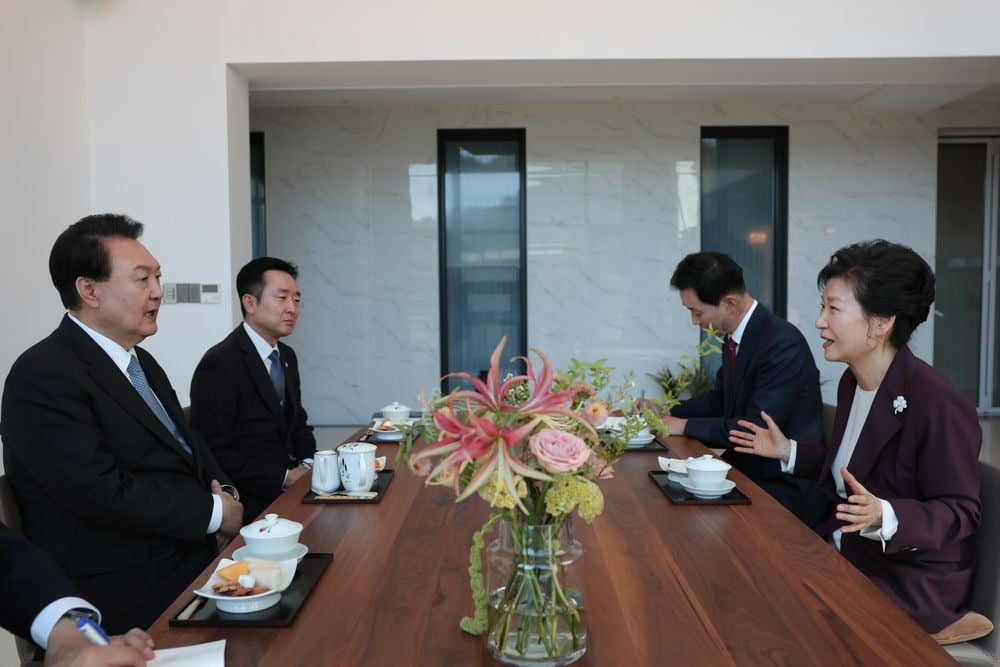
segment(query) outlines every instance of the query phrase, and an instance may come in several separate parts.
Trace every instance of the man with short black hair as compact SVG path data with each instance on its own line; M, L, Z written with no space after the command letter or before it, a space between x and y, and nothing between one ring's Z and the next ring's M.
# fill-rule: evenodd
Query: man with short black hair
M207 351L195 370L191 387L191 423L210 445L217 460L239 487L246 507L245 521L251 521L289 486L307 471L300 463L315 452L316 442L302 403L297 359L294 350L279 340L293 333L299 315L301 295L296 282L297 267L278 258L262 257L251 261L238 272L236 286L244 321L222 341Z
M723 458L756 482L808 524L813 525L823 518L819 487L781 472L778 462L733 451L728 434L740 418L763 425L761 410L766 411L789 437L808 442L823 442L822 403L817 366L802 333L793 325L773 314L753 298L746 288L741 267L727 255L713 251L689 254L677 266L669 284L679 291L682 304L690 311L692 322L702 328L713 327L725 335L721 367L717 374L714 388L704 395L683 401L663 419L673 433L692 437L714 448L725 448Z
M55 332L20 355L8 374L2 398L2 428L4 468L20 504L25 535L48 554L88 599L103 611L105 626L113 633L151 624L217 554L217 542L231 539L241 526L242 505L219 484L228 480L205 445L188 426L169 380L154 358L137 344L155 333L162 295L159 263L138 240L144 226L124 215L103 214L84 217L60 234L50 253L50 274L67 312Z

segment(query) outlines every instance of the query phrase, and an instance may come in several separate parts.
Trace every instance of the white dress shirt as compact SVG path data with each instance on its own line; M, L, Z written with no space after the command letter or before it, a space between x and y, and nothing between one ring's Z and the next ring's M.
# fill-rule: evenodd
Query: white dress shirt
M92 611L97 614L99 623L100 619L100 612L92 605L84 599L77 597L66 597L55 600L42 609L32 622L30 629L31 638L43 649L48 649L48 640L54 626L63 616L67 612L73 609L84 609Z
M131 358L136 355L134 349L126 350L116 342L89 327L75 317L72 313L68 313L69 319L79 326L111 359L131 384L131 378L127 371ZM214 534L221 526L223 515L221 498L212 493L213 508L206 534ZM157 397L155 398L163 408L162 401Z

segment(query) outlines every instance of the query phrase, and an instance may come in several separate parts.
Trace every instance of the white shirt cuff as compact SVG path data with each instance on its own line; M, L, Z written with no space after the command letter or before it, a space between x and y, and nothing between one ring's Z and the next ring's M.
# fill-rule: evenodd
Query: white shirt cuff
M881 528L872 528L861 530L861 536L868 539L881 541L882 551L885 552L886 544L894 536L898 529L898 518L891 504L887 500L879 499L882 510L882 523Z
M213 503L213 510L207 530L207 534L213 534L218 531L221 525L223 516L222 501L218 495L212 493Z
M781 471L785 473L792 473L794 470L796 458L797 446L797 441L791 438L790 443L790 447L789 458L787 462L781 462Z
M30 630L31 636L35 643L44 649L47 648L49 636L54 626L63 616L67 612L73 609L85 609L95 612L100 620L100 612L92 605L84 599L77 597L64 597L49 603L33 620Z

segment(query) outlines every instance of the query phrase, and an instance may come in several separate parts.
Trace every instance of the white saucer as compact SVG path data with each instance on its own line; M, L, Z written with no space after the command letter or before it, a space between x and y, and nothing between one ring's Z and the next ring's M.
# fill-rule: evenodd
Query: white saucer
M299 563L308 553L308 547L300 543L295 545L290 551L273 555L257 555L250 552L248 546L243 546L235 550L232 556L233 560L242 560L248 556L277 561L280 561L294 558Z
M385 432L374 429L372 431L376 439L376 440L388 442L401 441L403 437L403 432L399 430Z
M685 474L674 472L668 472L667 479L676 483L680 483L684 480L688 480L688 476Z
M648 445L652 443L655 439L655 435L651 434L647 437L643 437L630 439L627 443L627 446L631 448L634 447L643 447Z
M704 499L716 499L726 494L735 488L735 482L727 479L722 481L717 485L709 486L705 486L692 483L687 477L679 480L680 484L697 498Z

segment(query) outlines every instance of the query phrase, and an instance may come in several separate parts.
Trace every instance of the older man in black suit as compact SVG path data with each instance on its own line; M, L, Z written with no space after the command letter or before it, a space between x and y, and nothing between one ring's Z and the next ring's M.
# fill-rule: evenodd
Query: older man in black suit
M817 366L803 335L796 327L769 311L752 297L746 288L741 267L726 254L712 252L688 254L677 266L671 280L671 286L679 290L682 304L690 311L693 323L704 329L710 325L726 335L722 363L713 389L705 395L687 400L676 406L664 420L672 433L685 435L699 440L711 447L725 448L724 458L766 490L807 524L814 526L825 517L825 502L817 484L782 473L779 462L733 451L728 432L742 419L761 424L761 410L766 411L790 437L810 442L823 442L822 403Z
M157 317L162 295L159 263L138 240L143 225L125 216L105 214L85 217L62 232L53 247L48 268L67 312L55 332L20 355L7 376L2 403L2 431L5 470L21 506L25 535L49 555L69 575L81 592L104 612L106 628L117 633L136 625L146 627L163 611L217 553L217 539L229 539L240 529L243 507L219 485L227 480L208 449L188 426L174 392L162 368L137 344L157 331Z
M304 474L307 469L299 464L315 452L316 442L302 403L297 359L294 350L279 340L293 333L299 314L301 295L296 282L297 268L282 259L265 257L252 260L238 272L236 284L244 321L222 341L207 351L193 374L191 389L191 424L210 445L221 466L240 488L247 522L252 520L286 488Z

